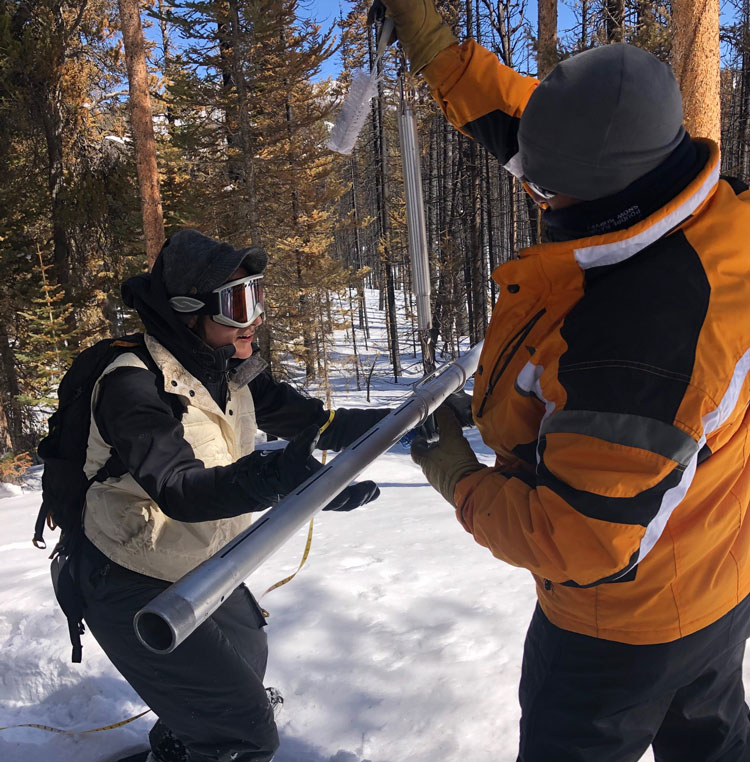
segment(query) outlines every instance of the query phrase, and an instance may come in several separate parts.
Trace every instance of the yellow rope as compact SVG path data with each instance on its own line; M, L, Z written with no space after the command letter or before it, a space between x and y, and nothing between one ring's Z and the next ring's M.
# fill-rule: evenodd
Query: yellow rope
M101 727L79 731L66 730L40 724L33 723L13 725L4 727L0 727L0 731L16 728L32 728L68 736L75 736L105 731L118 728L130 723L151 712L150 708L134 716L119 722Z
M296 571L289 576L275 583L266 590L261 597L262 598L270 592L290 582L300 571L306 562L309 556L313 537L314 519L311 519L308 530L308 534L306 543L302 558ZM331 408L328 419L320 429L321 434L329 427L333 420L336 412ZM323 451L321 462L325 465L327 457L327 451ZM264 609L262 609L264 616L269 618L270 614Z
M303 555L297 570L289 576L275 583L264 592L262 597L274 590L286 584L292 580L302 568L309 556L313 537L314 519L311 519L309 526L306 544Z

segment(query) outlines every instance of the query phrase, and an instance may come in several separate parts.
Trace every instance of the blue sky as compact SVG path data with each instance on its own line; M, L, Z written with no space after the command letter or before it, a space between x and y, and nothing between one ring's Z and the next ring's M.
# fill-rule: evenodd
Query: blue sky
M317 20L326 29L334 25L340 13L346 14L353 4L347 0L299 0L299 11L301 15ZM574 10L575 0L559 1L558 8L559 19L558 26L561 33L575 26L577 22ZM341 64L338 56L334 55L322 66L321 77L336 76L340 70ZM728 19L732 17L734 11L730 0L722 0L722 22L726 24ZM526 12L527 19L535 26L537 13L536 0L528 0L528 6ZM153 27L146 33L149 38L156 39L157 30ZM533 60L529 67L530 71L534 69Z
M300 14L307 17L314 18L326 28L334 24L340 13L346 14L353 4L347 0L300 0ZM558 24L561 32L576 25L576 17L571 7L575 0L571 0L570 5L559 1L558 10ZM330 75L334 76L338 73L341 64L337 56L333 56L324 66L322 73L324 77ZM537 5L536 0L528 0L526 15L527 19L535 26L537 11ZM532 61L531 68L535 66Z
M326 28L335 22L341 10L345 14L351 8L351 3L346 0L300 0L300 11L302 15L315 18ZM558 8L558 25L561 33L566 29L572 28L577 22L573 8L575 0L567 2L559 1ZM340 68L340 62L337 56L333 56L324 66L321 76L336 75ZM726 24L733 17L735 10L729 0L721 0L721 21ZM535 27L537 11L536 0L528 0L526 15Z
M344 0L300 0L299 11L301 16L313 18L322 24L323 28L326 29L333 25L341 12L345 15L351 7L351 3ZM323 78L337 75L341 66L339 55L335 55L323 65L321 74Z

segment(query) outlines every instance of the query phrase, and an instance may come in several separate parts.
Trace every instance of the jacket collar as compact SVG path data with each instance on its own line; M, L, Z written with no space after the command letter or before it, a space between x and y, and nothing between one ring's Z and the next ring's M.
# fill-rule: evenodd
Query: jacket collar
M147 333L144 338L146 346L151 356L163 375L163 387L165 392L180 395L190 399L191 403L205 410L225 415L204 384L187 370L170 351L165 348L156 338ZM244 387L265 369L267 364L260 356L253 355L247 360L242 362L230 373L228 383L229 390L233 393Z
M708 161L692 182L666 204L655 212L631 227L610 233L570 241L539 244L520 251L521 258L539 255L545 258L572 251L576 264L583 270L623 262L683 225L709 201L717 189L720 175L720 155L718 147L713 141L700 139L701 143L707 145L709 152Z

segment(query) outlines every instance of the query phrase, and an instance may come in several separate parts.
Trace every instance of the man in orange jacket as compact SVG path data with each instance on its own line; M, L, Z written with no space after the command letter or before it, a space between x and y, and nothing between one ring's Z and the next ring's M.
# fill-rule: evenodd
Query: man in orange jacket
M527 636L520 690L522 717L519 762L637 762L651 744L658 762L737 762L750 760L750 725L742 681L744 645L750 631L750 439L750 193L742 183L720 177L718 147L709 140L692 139L683 128L680 92L670 68L646 52L622 43L587 51L564 61L542 82L516 74L471 39L459 45L429 0L383 0L414 71L420 71L450 123L493 153L543 207L545 243L527 249L492 273L500 289L475 380L473 415L482 437L497 455L493 468L480 465L450 412L439 410L440 440L434 447L417 439L411 452L429 480L455 508L461 525L501 560L530 570L536 579L539 603Z

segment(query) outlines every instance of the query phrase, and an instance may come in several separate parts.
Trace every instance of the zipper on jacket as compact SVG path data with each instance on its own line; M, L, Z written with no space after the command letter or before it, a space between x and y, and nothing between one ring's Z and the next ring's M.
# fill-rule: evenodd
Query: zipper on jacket
M230 382L231 370L225 370L224 375L226 386L226 397L224 407L225 412L232 398L231 393Z
M490 374L490 380L486 389L479 409L477 413L477 418L482 416L485 406L494 389L518 350L542 315L547 311L544 307L523 326L511 337L503 348L494 365ZM494 376L495 371L511 345L515 340L515 343L496 376Z

